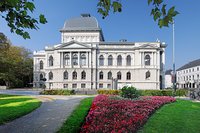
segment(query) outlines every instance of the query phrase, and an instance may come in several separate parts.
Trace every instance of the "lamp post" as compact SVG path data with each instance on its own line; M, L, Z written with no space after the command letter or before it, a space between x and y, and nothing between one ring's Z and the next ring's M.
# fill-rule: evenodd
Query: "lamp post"
M176 76L175 65L175 31L174 24L174 20L172 21L172 25L173 29L172 27L173 32L172 30L173 34L173 38L172 36L173 42L173 85L174 95L176 91L176 82L175 84L176 79L174 78L176 78L175 74Z

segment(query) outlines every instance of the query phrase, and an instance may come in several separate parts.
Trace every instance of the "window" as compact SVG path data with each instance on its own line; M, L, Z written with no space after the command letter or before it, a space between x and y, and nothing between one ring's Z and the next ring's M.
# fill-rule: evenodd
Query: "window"
M64 58L65 63L64 61L65 65L69 66L70 64L70 58L69 54L66 54L64 57Z
M118 55L117 60L117 66L122 66L122 56L120 55Z
M63 88L68 88L68 84L63 84Z
M43 61L41 59L40 64L40 69L43 69Z
M81 74L81 79L86 79L86 72L84 70Z
M87 54L83 53L81 55L81 64L82 66L86 66L86 55Z
M197 79L199 79L199 74L197 74Z
M104 56L102 54L99 58L99 66L104 66Z
M52 80L53 78L53 73L51 72L49 72L48 76L49 74L49 80Z
M81 88L86 88L86 84L81 84Z
M108 79L112 79L112 72L108 72Z
M146 79L150 79L150 72L148 70L146 73Z
M50 56L49 59L49 66L53 66L53 56Z
M43 80L43 74L40 74L40 80Z
M145 65L149 66L150 64L150 57L151 56L147 55L145 57Z
M68 72L66 70L63 74L64 79L68 79Z
M74 89L77 88L77 84L72 84L72 88Z
M73 65L78 65L78 57L77 53L73 53L72 60Z
M73 79L77 79L77 72L75 70L72 74L73 78L72 76Z
M108 58L108 66L112 66L113 64L113 59L112 55L109 55Z
M117 75L117 79L120 80L121 80L121 72L118 72Z
M199 71L199 67L197 67L197 71Z
M100 83L99 86L99 88L103 88L103 83Z
M131 73L129 72L127 72L127 80L131 80Z
M103 73L102 70L99 74L99 79L103 79Z
M110 89L111 89L111 84L107 84L107 88Z
M129 54L126 59L126 64L127 66L131 66L131 56Z

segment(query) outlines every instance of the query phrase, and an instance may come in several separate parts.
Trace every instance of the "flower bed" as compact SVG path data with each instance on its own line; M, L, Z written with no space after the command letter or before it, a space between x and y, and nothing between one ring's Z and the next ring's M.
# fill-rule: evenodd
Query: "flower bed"
M140 99L136 100L128 100L124 99L110 98L109 96L103 95L98 95L94 100L93 102L90 110L87 117L86 116L86 121L82 127L81 132L81 133L100 132L104 133L111 132L109 133L132 132L136 132L147 120L151 114L155 112L155 110L159 108L163 105L167 103L174 102L176 101L175 98L170 97L166 96L149 96L141 97Z

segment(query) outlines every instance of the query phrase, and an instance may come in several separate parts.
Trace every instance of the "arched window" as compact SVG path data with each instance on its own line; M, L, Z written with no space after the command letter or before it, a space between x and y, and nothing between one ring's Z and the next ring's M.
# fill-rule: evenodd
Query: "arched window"
M66 66L70 65L70 58L69 54L66 54L64 58L65 63L64 61L65 65L68 65Z
M99 79L103 79L103 73L102 70L99 74Z
M118 72L117 75L117 79L120 80L121 80L121 72Z
M108 72L108 79L112 79L112 72Z
M127 72L127 80L131 80L131 73L129 72Z
M63 74L63 76L65 80L68 79L68 72L66 70Z
M72 60L73 65L78 65L78 57L77 53L73 53Z
M42 59L40 62L40 69L43 69L43 64L44 66Z
M43 74L40 74L40 80L43 80Z
M118 55L117 60L117 66L122 66L122 56L120 55Z
M81 79L86 79L86 72L84 71L82 71L81 75Z
M113 59L112 55L109 55L108 58L108 66L112 66L113 64Z
M49 72L48 77L49 75L49 80L53 80L53 73L51 72Z
M86 57L85 53L82 53L81 56L81 65L84 66L86 65Z
M150 75L150 71L147 71L145 75L146 77L146 79L150 79L151 73Z
M99 58L99 66L104 66L104 56L102 54Z
M145 65L149 66L150 64L150 55L146 55L144 61L145 59Z
M49 58L49 66L53 66L53 57L52 54Z
M131 66L131 56L129 54L126 58L126 64L127 66Z
M77 79L77 72L75 70L72 74L72 78L75 79Z

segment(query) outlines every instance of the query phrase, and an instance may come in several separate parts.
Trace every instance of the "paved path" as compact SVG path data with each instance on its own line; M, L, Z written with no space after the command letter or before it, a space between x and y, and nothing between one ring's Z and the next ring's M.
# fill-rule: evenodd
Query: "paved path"
M44 96L36 95L33 97L36 97L43 101L42 106L37 109L31 113L24 116L15 120L4 125L0 126L0 133L53 133L57 131L62 125L63 123L73 110L75 106L79 105L80 100L89 96Z
M7 94L20 95L39 95L40 90L35 90L21 89L14 89L12 90L0 90L0 94Z

